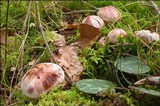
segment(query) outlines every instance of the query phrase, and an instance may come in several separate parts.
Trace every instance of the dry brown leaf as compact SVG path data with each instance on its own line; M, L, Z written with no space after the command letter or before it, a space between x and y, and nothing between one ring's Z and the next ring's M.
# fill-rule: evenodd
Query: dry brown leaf
M54 34L56 37L55 42L54 40L54 45L60 47L66 45L65 37L63 35L57 34L55 31Z
M63 67L63 68L65 72L69 77L71 80L71 82L75 82L79 80L80 78L80 76L83 70L84 70L83 66L79 60L78 59L78 48L76 46L72 46L71 45L67 46L64 46L60 48L59 49L57 55L54 56L55 61L58 63L59 63L60 66Z
M67 24L66 28L64 29L66 30L70 30L77 29L79 25L80 24Z
M5 44L5 39L6 33L6 28L0 28L0 44ZM9 28L7 29L8 31L8 36L14 36L15 34L15 30L11 28Z
M134 85L160 85L160 76L149 76L151 77L146 77L134 83Z
M101 31L99 29L89 25L85 24L80 24L79 30L80 32L80 38L78 42L72 44L72 45L76 45L82 48L85 48L90 46L93 45L94 42L98 39L101 34Z

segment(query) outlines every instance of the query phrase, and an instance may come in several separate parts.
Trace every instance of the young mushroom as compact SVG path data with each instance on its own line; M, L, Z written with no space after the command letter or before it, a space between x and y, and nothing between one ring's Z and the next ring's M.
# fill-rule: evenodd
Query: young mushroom
M102 19L107 22L115 22L119 20L121 15L121 12L120 14L119 10L112 6L105 6L107 7L100 8L100 9L97 13L98 16L102 18L100 19Z
M116 38L121 37L126 37L127 35L127 34L123 29L117 28L115 29L114 29L108 33L107 39L109 39L109 42L113 44L117 43L118 41L118 39Z
M107 40L106 36L105 35L104 37L100 38L98 42L100 46L104 46Z
M99 29L103 27L104 26L104 22L100 17L95 15L90 15L92 16L87 16L82 22L83 24L87 24Z
M59 65L52 63L42 63L38 64L29 69L26 74L25 74L21 80L20 86L22 93L28 97L32 98L36 98L39 97L40 94L49 92L52 88L58 85L64 81L65 77L64 71L63 70Z

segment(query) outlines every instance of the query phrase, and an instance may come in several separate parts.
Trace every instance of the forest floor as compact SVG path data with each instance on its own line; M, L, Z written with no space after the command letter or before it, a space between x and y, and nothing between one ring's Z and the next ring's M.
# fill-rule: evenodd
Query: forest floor
M158 34L160 34L160 16L149 1L107 1L103 0L99 1L51 1L39 1L39 11L41 18L41 22L46 39L45 43L39 28L39 23L37 15L37 10L35 1L31 2L29 13L30 11L29 17L27 17L29 5L29 1L17 1L11 0L8 5L7 1L0 1L1 14L0 21L0 28L8 28L7 44L0 45L0 76L1 80L0 89L0 105L13 106L160 106L160 85L152 85L146 84L138 86L134 86L134 83L139 80L149 76L160 76L160 40L156 42L146 43L134 36L136 31L145 30L149 30ZM115 7L121 12L121 19L114 23L106 23L100 30L101 33L94 43L88 47L84 48L79 48L78 58L84 68L83 72L79 75L80 79L101 79L101 80L114 82L118 87L110 88L115 90L109 90L104 93L98 94L94 94L86 93L79 89L74 81L68 82L66 85L62 84L54 88L46 94L42 94L38 99L32 99L22 94L20 87L20 82L23 76L31 66L40 63L49 62L53 62L50 51L55 55L60 48L54 45L55 33L62 35L65 39L66 45L70 45L78 41L81 35L78 26L84 18L90 15L97 15L98 10L103 7L111 5ZM117 60L127 56L136 57L149 67L149 72L140 74L131 74L120 70L115 66ZM127 33L128 37L124 39L118 39L118 44L113 44L106 42L104 46L100 46L98 40L103 37L107 36L110 31L115 28L119 28L124 29ZM5 30L1 30L0 34L1 38L1 43L6 41L2 36L5 35ZM155 1L155 3L160 9L160 1ZM48 44L50 50L49 52L46 43ZM135 65L131 63L130 66Z

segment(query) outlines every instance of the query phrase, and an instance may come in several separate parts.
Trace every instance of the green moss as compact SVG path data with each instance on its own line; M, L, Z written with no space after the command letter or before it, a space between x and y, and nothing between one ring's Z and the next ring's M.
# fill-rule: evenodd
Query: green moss
M43 94L39 97L41 98L38 98L37 102L32 101L29 103L25 105L28 106L54 106L52 105L56 106L80 106L84 105L89 106L96 106L96 101L88 96L83 95L77 91L75 87L74 87L69 90L65 90L67 91L60 90L59 86L58 88L55 88L46 95L47 94Z

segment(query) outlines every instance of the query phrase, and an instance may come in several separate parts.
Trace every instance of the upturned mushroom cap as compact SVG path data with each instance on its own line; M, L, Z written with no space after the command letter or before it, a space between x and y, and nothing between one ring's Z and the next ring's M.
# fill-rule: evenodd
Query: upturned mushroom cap
M99 29L103 27L104 26L104 22L100 17L95 15L90 15L92 16L87 16L82 22L83 24L87 24Z
M100 19L102 19L107 22L115 22L119 20L121 15L121 12L120 14L119 10L112 6L105 6L107 7L100 8L100 9L97 13L98 16L102 18Z
M118 38L119 37L123 37L127 36L127 34L123 29L118 28L111 30L108 34L107 38L108 38L110 43L117 43L118 41L117 37Z
M39 64L38 64L29 69L25 75L23 77L21 81L20 87L23 94L31 98L35 98L39 97L40 94L49 92L51 89L64 81L65 77L63 69L58 65L53 63L41 63Z

